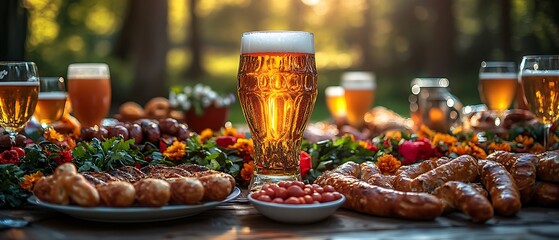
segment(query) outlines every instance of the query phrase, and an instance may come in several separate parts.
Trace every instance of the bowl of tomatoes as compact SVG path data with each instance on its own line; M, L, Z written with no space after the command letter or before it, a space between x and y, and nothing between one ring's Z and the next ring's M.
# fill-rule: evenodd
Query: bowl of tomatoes
M258 191L253 192L248 195L248 199L257 210L263 215L269 218L277 221L286 223L303 224L315 222L322 220L333 214L345 201L345 196L339 193L331 185L322 186L315 184L305 184L299 181L285 181L283 182L266 184Z

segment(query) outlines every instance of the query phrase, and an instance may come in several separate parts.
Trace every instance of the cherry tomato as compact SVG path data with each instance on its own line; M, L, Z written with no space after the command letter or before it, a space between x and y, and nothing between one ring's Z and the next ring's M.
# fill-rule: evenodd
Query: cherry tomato
M278 188L275 192L275 197L278 198L287 199L289 197L287 189L283 187L278 187Z
M287 187L287 192L289 196L297 197L301 197L305 195L305 194L304 190L300 187L295 185L293 185L288 188Z
M324 190L322 187L318 186L319 187L315 187L314 190L316 192L321 194L325 191Z
M306 195L303 197L306 204L312 204L314 201L313 197L309 195Z
M342 194L338 192L332 192L333 197L334 195L334 200L338 200L342 198Z
M258 200L266 202L270 202L273 200L269 197L271 196L265 195L260 195L258 199Z
M18 147L11 147L10 151L11 150L15 150L17 153L18 158L20 158L24 156L25 156L25 152L22 148Z
M334 192L335 190L335 188L334 187L330 185L327 185L323 187L325 192Z
M271 188L270 187L268 188L265 190L263 190L267 193L265 194L271 197L269 198L273 198L271 199L275 198L275 191Z
M312 197L314 201L316 201L320 202L322 199L322 195L319 193L316 192L312 194Z
M313 204L319 204L321 202L317 201L313 201Z
M315 192L314 191L312 188L313 187L309 188L305 188L304 191L306 195L310 195Z
M316 184L312 184L311 186L315 189L318 187L322 187L320 185Z
M322 193L322 202L330 202L335 200L334 197L334 195L330 192L326 192Z
M277 197L273 199L272 202L275 203L283 204L284 202L285 201L281 198L279 198Z
M293 180L292 185L298 186L302 189L306 188L305 187L305 184L302 182L298 181L294 181Z
M288 199L284 201L284 203L289 204L300 204L300 202L298 198L296 197L289 197Z
M259 191L255 192L254 191L251 195L252 198L254 199L258 199L260 195L261 195Z

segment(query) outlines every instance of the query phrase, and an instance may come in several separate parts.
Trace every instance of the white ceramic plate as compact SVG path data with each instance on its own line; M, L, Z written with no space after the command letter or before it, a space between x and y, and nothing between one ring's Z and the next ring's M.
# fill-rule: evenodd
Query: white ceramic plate
M345 199L344 194L340 199L330 202L314 204L302 204L298 205L288 204L280 204L260 201L252 198L252 193L247 197L252 204L260 213L269 218L280 222L296 224L304 224L316 222L324 219L331 215L344 203Z
M123 223L146 222L150 222L170 220L182 218L195 215L213 208L225 202L235 199L241 192L239 188L235 187L231 194L223 201L206 202L202 204L194 205L173 205L156 208L144 207L115 208L105 207L98 207L88 208L76 206L52 204L41 201L34 196L32 196L27 199L29 203L64 213L77 218L94 221L105 222L118 222Z

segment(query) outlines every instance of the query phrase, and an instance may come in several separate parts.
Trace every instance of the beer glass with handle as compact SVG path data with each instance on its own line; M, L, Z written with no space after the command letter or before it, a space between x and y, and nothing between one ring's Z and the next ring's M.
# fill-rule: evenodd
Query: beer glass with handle
M496 115L495 125L500 125L502 115L510 106L513 103L516 92L517 84L517 75L515 63L513 62L482 61L479 73L479 79L478 88L481 100L487 106L489 110L494 111Z
M238 74L238 93L241 106L249 127L255 147L255 170L249 187L252 191L260 189L264 183L288 180L301 180L299 165L302 137L314 107L317 94L317 73L315 63L314 36L310 32L287 31L259 31L242 33L241 42L241 53Z
M550 126L559 119L559 55L534 55L532 56L524 56L520 66L520 74L525 100L529 110L544 124L544 146L547 151L548 147Z
M0 126L12 136L20 132L31 118L34 112L37 103L39 88L38 73L36 65L32 62L0 62Z
M40 85L37 105L34 114L35 119L40 123L43 128L48 128L51 123L56 121L60 119L64 112L67 97L67 93L65 85L65 81L63 77L40 77Z
M350 71L342 74L341 84L345 91L344 95L345 97L347 121L353 127L359 129L363 127L365 114L370 110L371 105L373 105L375 95L376 83L374 74L370 72L358 71Z
M78 119L82 127L92 127L101 125L102 120L106 117L110 110L111 98L111 90L109 68L107 64L99 63L79 63L75 64L70 64L68 68L68 95L70 99L74 116Z

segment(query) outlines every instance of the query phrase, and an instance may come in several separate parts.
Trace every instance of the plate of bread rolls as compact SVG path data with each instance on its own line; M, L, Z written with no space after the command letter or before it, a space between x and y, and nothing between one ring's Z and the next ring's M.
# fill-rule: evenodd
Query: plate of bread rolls
M78 173L74 165L70 163L65 163L57 167L52 175L40 179L33 188L34 195L28 198L29 203L45 208L61 212L80 219L102 222L119 222L123 223L164 221L192 216L208 210L234 199L240 195L240 189L235 186L234 178L224 173L206 169L201 166L193 166L171 167L155 165L139 169L132 167L124 167L108 172L88 172Z

